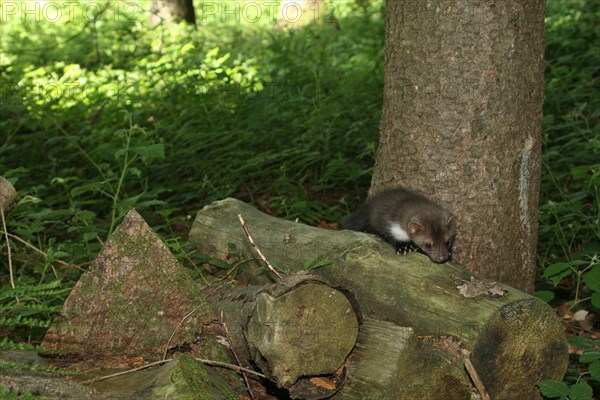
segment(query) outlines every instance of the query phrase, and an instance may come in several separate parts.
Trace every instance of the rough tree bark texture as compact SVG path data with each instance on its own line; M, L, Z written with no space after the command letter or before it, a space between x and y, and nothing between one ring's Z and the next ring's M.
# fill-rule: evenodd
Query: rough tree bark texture
M153 27L163 22L168 23L185 21L195 26L196 22L195 12L193 6L193 0L153 0L151 9L150 26Z
M387 1L384 101L379 148L372 181L372 193L386 186L405 186L432 196L458 215L461 225L453 253L454 259L474 271L526 291L533 290L536 256L541 127L543 94L545 0L511 0L492 2L484 0L432 1Z
M334 285L347 289L353 293L365 317L388 321L400 326L411 326L418 335L453 336L462 342L462 346L472 352L471 359L494 400L531 399L540 398L535 383L543 379L560 379L564 373L568 359L567 347L561 322L550 307L540 300L512 288L504 296L468 298L462 295L457 288L462 282L470 280L471 273L453 263L435 264L422 254L396 255L393 247L372 235L351 231L329 231L271 217L235 199L226 199L206 207L198 213L190 234L190 241L198 245L203 253L236 263L256 257L236 216L242 214L254 239L262 249L268 259L286 273L302 270L306 260L330 260L331 264L317 269L313 272ZM409 371L415 365L408 362L402 366ZM415 381L403 381L407 386ZM256 278L256 272L252 272L251 278Z

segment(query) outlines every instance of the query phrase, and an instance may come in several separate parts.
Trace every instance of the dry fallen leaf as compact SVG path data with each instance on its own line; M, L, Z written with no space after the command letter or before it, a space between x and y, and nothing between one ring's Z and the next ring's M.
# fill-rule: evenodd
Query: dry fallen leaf
M434 347L439 349L455 364L459 361L462 356L469 356L470 352L462 347L462 342L456 338L452 336L441 336L437 337L429 336L419 336L418 338L423 341L430 343Z
M316 386L324 388L328 390L335 390L336 386L335 382L330 379L326 379L321 377L313 377L309 379L311 383L315 385Z
M457 286L460 294L464 297L469 298L473 298L483 296L500 297L506 294L507 290L503 288L496 283L487 283L479 280L471 276L470 280L469 282L465 282L461 285Z
M585 310L579 310L573 314L573 320L579 322L584 321L589 313L589 311Z

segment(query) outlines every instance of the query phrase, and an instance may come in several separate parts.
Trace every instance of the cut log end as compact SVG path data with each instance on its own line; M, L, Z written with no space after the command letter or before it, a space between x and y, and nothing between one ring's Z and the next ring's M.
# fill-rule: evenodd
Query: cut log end
M541 301L534 299L526 299L509 304L500 309L484 328L473 349L472 361L486 388L493 398L498 400L520 398L537 399L541 398L535 384L546 379L561 380L568 362L568 353L562 325L558 317Z
M263 292L258 296L254 312L248 324L248 342L255 351L254 359L257 364L267 364L269 368L262 368L272 372L279 385L283 386L295 383L302 376L319 376L336 373L354 346L358 335L358 320L351 304L343 293L326 285L310 283L302 285L278 298Z

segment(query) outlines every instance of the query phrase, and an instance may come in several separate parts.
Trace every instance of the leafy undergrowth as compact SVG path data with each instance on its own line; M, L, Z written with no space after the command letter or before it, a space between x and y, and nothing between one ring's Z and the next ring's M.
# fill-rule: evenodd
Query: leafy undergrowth
M273 20L266 14L261 18L237 22L231 14L222 21L218 13L205 20L200 17L197 31L184 25L148 29L149 3L85 2L69 2L32 5L38 13L8 7L2 22L0 130L0 173L18 189L18 202L7 218L11 258L1 257L0 328L3 348L36 345L74 283L103 246L104 240L129 209L135 207L164 239L185 266L203 262L184 243L196 210L215 200L234 195L272 214L313 224L338 220L369 184L380 115L383 81L383 1L368 5L342 2L336 10L339 24L314 24L300 30L273 29ZM7 254L7 240L1 240L0 254ZM38 292L49 285L57 290Z
M600 30L597 23L600 19L600 7L595 2L578 1L548 2L548 15L546 23L546 91L542 165L539 241L539 266L542 277L537 286L539 296L556 307L557 313L564 318L571 354L571 362L564 382L547 382L540 387L547 398L574 399L592 399L592 392L600 393L600 335L598 329L600 302L600 129L598 124L600 117Z
M367 2L338 2L338 24L315 24L299 30L272 29L272 20L200 19L197 31L185 26L147 29L148 9L116 7L117 2L87 9L87 15L67 1L62 18L8 16L2 21L0 131L0 172L16 186L20 198L7 219L15 290L10 287L7 256L0 259L0 328L3 348L36 345L67 293L128 209L135 207L164 239L186 266L199 262L181 240L188 232L195 212L204 205L227 196L239 197L274 215L314 224L337 220L366 195L374 160L383 89L383 0ZM543 170L540 209L538 294L565 316L573 349L573 361L565 382L596 385L597 312L600 307L599 224L600 207L599 60L598 6L587 0L548 1ZM0 253L6 255L6 240L1 240Z

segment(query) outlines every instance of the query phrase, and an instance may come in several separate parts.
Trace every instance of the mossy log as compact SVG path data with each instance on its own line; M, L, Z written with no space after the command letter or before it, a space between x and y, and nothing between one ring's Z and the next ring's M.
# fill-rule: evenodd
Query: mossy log
M351 355L351 366L348 373L348 382L331 399L336 400L362 400L367 399L390 400L423 400L431 399L464 400L471 399L468 379L463 372L458 363L454 363L438 349L420 341L411 328L398 326L390 322L365 318L360 328L357 344Z
M250 368L254 365L279 387L293 394L293 398L314 399L329 397L344 384L347 357L357 342L360 313L349 296L326 284L319 278L303 273L285 277L277 283L265 286L223 286L208 291L206 298L221 318L232 352L242 365ZM319 380L315 382L313 378L318 376Z
M207 206L198 213L190 234L190 241L198 246L202 252L212 257L230 261L256 258L255 254L238 220L238 213L243 216L253 237L270 261L287 275L303 269L307 260L331 260L330 264L312 271L332 284L347 289L354 294L364 316L389 321L401 326L411 326L417 335L455 336L465 349L471 352L471 360L492 398L496 400L521 398L540 399L536 383L544 379L561 379L566 369L568 354L562 324L551 308L541 301L516 289L503 286L507 291L504 295L465 298L456 287L462 282L469 282L473 274L454 263L435 264L418 252L399 257L391 246L372 235L348 231L329 231L271 217L238 200L226 199ZM261 268L253 272L252 279L259 279ZM404 366L408 372L412 367L410 361Z

